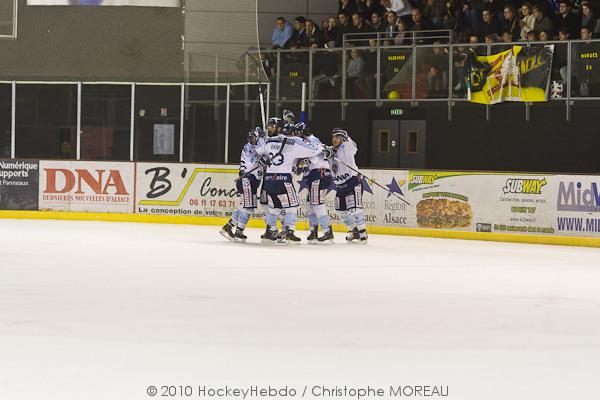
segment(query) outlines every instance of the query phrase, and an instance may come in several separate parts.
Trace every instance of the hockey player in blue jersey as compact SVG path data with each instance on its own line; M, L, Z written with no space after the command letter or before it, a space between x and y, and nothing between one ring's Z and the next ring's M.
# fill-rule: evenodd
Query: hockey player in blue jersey
M356 171L358 168L355 161L355 155L358 149L356 143L352 140L344 129L340 128L335 128L332 132L332 153L325 154L331 160L332 164L333 179L336 186L336 193L335 208L340 214L342 220L349 230L348 236L346 238L347 242L357 241L363 244L367 242L368 238L363 207L363 200L362 177Z
M285 209L284 223L287 243L299 244L301 240L294 233L297 215L298 199L292 179L292 170L297 159L313 157L321 153L323 149L304 141L301 137L283 135L280 129L269 129L269 138L259 144L256 149L259 156L261 156L260 161L266 168L264 180L264 186L268 210L265 215L267 226L266 232L262 237L264 243L277 243L277 219Z
M333 243L333 233L326 205L325 204L326 196L333 181L333 178L329 162L320 155L311 158L303 160L304 168L304 180L308 188L307 205L307 211L310 227L310 233L307 239L309 244L314 244L321 243L326 244ZM326 152L326 156L331 158L332 154L332 150L326 149L319 139L310 132L307 124L301 122L295 125L297 131L300 132L305 141ZM322 237L318 237L318 227L320 226L324 233Z
M259 167L258 163L259 159L256 149L257 142L264 137L264 131L258 127L246 134L248 143L242 148L239 172L240 176L236 182L237 193L241 195L239 208L232 215L232 217L220 232L224 237L231 241L240 242L245 243L247 239L244 230L252 213L257 206L257 192L260 181L263 175L263 169Z

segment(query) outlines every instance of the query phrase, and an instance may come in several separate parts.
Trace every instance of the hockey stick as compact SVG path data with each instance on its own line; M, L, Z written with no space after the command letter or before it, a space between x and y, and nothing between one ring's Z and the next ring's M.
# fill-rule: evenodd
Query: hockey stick
M412 206L408 201L398 195L397 193L393 192L387 188L375 181L375 180L366 178L370 183L374 184L387 192L392 195L393 195L405 203L410 206ZM342 164L351 170L361 175L362 176L363 175L359 170L355 169L343 161L335 157L334 156L334 160Z
M264 75L267 76L262 63L258 60L248 51L244 52L252 61L254 63L257 70L258 84L258 90L261 112L261 119L263 130L266 130L266 117L264 101L264 96L262 86L262 74L266 74ZM258 46L259 58L260 56L260 46Z

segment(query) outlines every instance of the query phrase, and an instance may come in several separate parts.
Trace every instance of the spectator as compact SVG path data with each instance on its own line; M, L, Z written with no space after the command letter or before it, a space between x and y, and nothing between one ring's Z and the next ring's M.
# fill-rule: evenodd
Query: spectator
M495 18L493 12L489 9L485 9L482 14L483 16L483 23L479 32L478 32L480 36L485 37L492 34L497 36L501 33L501 29L499 24Z
M393 38L395 37L396 29L396 25L397 17L396 13L392 11L388 11L385 15L386 22L385 37L386 38Z
M509 32L515 40L520 37L520 24L517 17L517 12L514 6L510 5L505 6L503 12L503 24L502 28L504 32Z
M286 21L284 17L278 17L276 21L276 27L273 32L272 37L272 44L274 48L285 48L293 35L294 31L290 24Z
M583 2L581 5L581 12L582 10L581 18L581 22L580 24L582 28L586 28L590 31L592 31L596 28L597 21L592 10L590 6L592 6L587 2Z
M453 57L454 69L453 67L454 77L454 81L457 82L453 89L456 94L465 94L467 73L467 67L468 55L464 46L454 47Z
M303 39L302 46L308 48L313 44L317 44L318 47L323 47L323 40L320 32L318 28L310 18L305 21L305 34Z
M426 0L425 5L423 9L423 16L429 19L432 23L435 29L443 29L444 16L446 12L446 0Z
M344 13L340 13L338 16L339 25L337 34L336 43L335 43L338 48L343 46L344 35L352 32L352 24L350 23L348 15Z
M534 31L530 31L527 35L527 41L530 42L534 42L538 40L538 36L536 32L538 31L532 30Z
M402 19L398 19L396 23L396 28L395 32L394 43L396 45L410 45L410 37L409 39L407 32L406 34L407 28L406 21L405 23Z
M497 42L498 40L498 35L495 34L495 33L491 33L484 36L484 43L487 44L492 44Z
M372 31L378 33L385 33L386 29L386 25L382 18L380 14L373 12L371 16Z
M540 31L538 37L539 41L549 41L551 38L548 32L544 31Z
M523 16L520 22L521 32L521 40L526 40L527 36L526 36L528 32L532 31L534 28L535 17L532 14L532 8L530 3L524 2L521 8L521 12Z
M405 0L381 0L381 6L385 7L386 11L393 11L396 15L400 17L411 14L412 7L409 1Z
M428 98L444 97L447 92L448 82L448 71L449 63L447 49L438 45L432 48L432 53L428 58L428 62L430 66L427 76L428 88ZM439 42L435 42L434 44L439 44Z
M480 41L479 40L479 36L475 34L471 34L469 38L469 43L472 47L469 48L477 55L480 56L486 55L487 53L485 46L479 45Z
M338 14L344 13L349 16L350 16L356 12L357 10L356 4L355 4L354 0L339 0L339 5Z
M327 44L334 41L334 47L338 36L339 30L336 18L331 16L323 21L323 26L322 33L323 41Z
M356 46L364 46L368 45L368 39L365 33L371 32L370 26L366 24L358 13L354 13L352 16L352 27L351 34L361 34L352 37L352 42Z
M352 49L350 55L350 60L347 66L347 82L346 82L348 91L350 92L351 96L356 94L357 85L356 84L359 79L363 78L366 74L366 64L364 60L357 49Z
M508 31L504 31L502 35L502 42L506 43L510 43L513 42L513 37L512 33Z
M558 25L557 28L565 28L570 32L570 37L574 39L578 38L580 29L580 22L575 14L571 10L571 6L569 0L560 0L559 7Z
M360 14L356 13L355 12L352 16L352 27L351 32L354 33L367 33L371 32L371 30L367 24L365 24L363 19Z
M537 5L533 5L533 15L535 19L533 31L535 32L546 31L552 31L553 26L551 21L544 13L541 6ZM526 39L531 42L531 36L529 34ZM533 35L536 36L538 35Z
M306 20L304 17L300 16L295 19L294 24L294 32L291 41L297 44L299 44L303 43L305 34L305 24Z
M424 17L423 18L422 11L418 8L414 8L411 12L412 19L413 23L411 27L411 31L429 31L434 29L434 28L430 21ZM423 33L421 34L414 34L415 40L415 44L423 44L429 42L429 40L426 40L427 36L432 36L432 33Z

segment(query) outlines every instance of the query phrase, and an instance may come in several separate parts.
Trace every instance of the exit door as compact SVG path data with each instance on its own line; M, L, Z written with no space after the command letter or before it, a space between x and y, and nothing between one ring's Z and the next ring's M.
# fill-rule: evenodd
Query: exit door
M402 168L407 169L422 168L426 167L426 120L373 120L371 128L371 166L375 168Z
M399 153L399 141L400 129L398 120L373 120L371 130L371 166L377 168L394 168L398 167Z
M400 129L399 162L398 167L406 169L425 168L426 166L426 120L402 120L400 123Z

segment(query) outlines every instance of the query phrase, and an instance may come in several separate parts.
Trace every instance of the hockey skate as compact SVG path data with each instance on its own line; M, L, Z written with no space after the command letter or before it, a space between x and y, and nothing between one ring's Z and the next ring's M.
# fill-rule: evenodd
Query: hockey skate
M229 220L227 224L223 226L219 233L228 240L230 241L234 241L234 234L233 230L234 226L232 220Z
M356 227L351 231L349 231L347 236L346 237L346 241L350 243L354 241L360 241L360 234L357 228Z
M287 244L286 230L284 227L282 230L278 232L277 237L277 243L280 244Z
M285 235L287 243L288 244L298 245L301 244L301 238L297 237L294 233L294 230L286 229Z
M265 232L262 236L261 234L262 243L267 244L277 244L277 243L278 238L277 231L273 231L268 227L267 227Z
M333 239L334 239L333 231L331 227L323 234L323 236L318 238L318 243L321 244L332 244L334 243Z
M313 244L311 245L317 244L319 240L318 235L318 229L319 228L315 227L311 229L310 234L307 238L308 245L309 244Z
M366 230L363 230L359 231L360 240L360 244L367 244L368 240L368 235Z
M237 228L237 229L234 235L234 241L238 243L246 243L247 239L247 237L244 233L243 229Z

